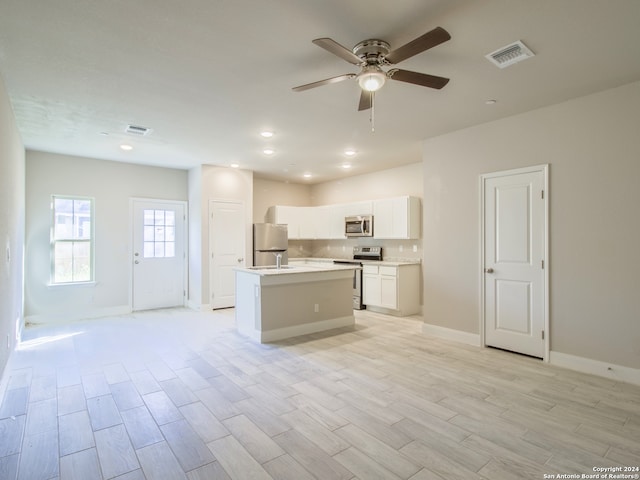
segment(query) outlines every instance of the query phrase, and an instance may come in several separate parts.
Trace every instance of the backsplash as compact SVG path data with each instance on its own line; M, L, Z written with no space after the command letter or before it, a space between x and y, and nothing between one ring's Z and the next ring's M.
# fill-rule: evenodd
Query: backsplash
M353 247L357 245L366 246L371 246L378 245L383 247L383 260L392 261L421 261L422 257L422 240L385 240L366 238L361 238L338 240L289 240L289 258L321 258L352 259L353 253ZM414 245L417 251L414 253Z

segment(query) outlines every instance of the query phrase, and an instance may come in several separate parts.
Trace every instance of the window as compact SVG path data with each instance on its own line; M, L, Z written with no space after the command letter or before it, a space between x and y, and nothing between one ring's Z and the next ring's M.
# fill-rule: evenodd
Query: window
M53 225L51 235L52 279L53 284L89 282L94 280L93 263L93 200L89 198L52 196Z
M175 257L175 211L171 210L145 209L143 214L144 222L144 235L143 239L144 245L143 254L144 258L161 257Z

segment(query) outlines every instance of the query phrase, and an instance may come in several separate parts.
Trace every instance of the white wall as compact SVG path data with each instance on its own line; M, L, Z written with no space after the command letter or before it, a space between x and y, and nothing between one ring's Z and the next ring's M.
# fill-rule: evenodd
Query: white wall
M205 165L190 170L188 176L190 209L200 212L199 219L200 225L195 224L199 218L192 218L189 260L191 267L189 274L190 293L188 302L193 309L209 309L210 278L209 219L209 201L228 201L243 202L245 209L245 258L252 258L253 188L253 175L252 171Z
M187 171L153 167L32 151L28 151L26 158L26 211L25 314L28 321L36 323L92 317L100 315L130 311L130 200L137 197L187 201ZM50 256L51 198L53 194L94 197L95 204L95 285L50 286Z
M345 203L354 201L376 199L406 195L423 198L423 170L421 162L403 166L372 173L347 177L343 179L318 184L311 186L312 205L322 205L336 203Z
M307 206L311 205L311 185L288 183L258 178L254 178L253 201L253 223L261 223L265 222L265 215L269 206L276 205Z
M23 324L23 259L25 228L24 206L25 186L25 170L24 161L25 153L2 77L0 77L0 273L0 379L10 353L15 348L17 335Z
M640 307L637 276L640 269L640 186L640 81L631 84L509 118L430 139L424 142L424 264L424 318L426 323L475 334L479 333L479 174L544 163L550 164L550 299L551 351L632 368L640 368Z
M206 208L203 215L202 196L202 167L193 168L188 171L188 193L189 225L188 229L189 233L189 256L188 263L189 267L188 276L188 302L189 306L195 309L199 309L203 299L202 281L203 275L203 256L207 253L203 253L202 232L203 221L205 221L204 225L207 225Z

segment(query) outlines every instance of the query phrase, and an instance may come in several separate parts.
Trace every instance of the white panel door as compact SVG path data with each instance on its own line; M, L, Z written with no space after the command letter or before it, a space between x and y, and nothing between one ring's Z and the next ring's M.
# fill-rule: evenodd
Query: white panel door
M213 309L235 307L235 273L234 268L246 266L245 255L245 212L243 203L220 201L210 201L210 223L209 228L211 261L210 262L210 304Z
M133 241L132 306L133 310L141 310L179 306L184 305L186 255L185 248L185 217L186 207L184 202L171 202L134 199L132 203L132 223Z
M545 352L544 332L545 318L545 277L544 273L545 227L544 172L540 170L520 173L504 173L484 178L484 273L485 341L487 345L542 358Z

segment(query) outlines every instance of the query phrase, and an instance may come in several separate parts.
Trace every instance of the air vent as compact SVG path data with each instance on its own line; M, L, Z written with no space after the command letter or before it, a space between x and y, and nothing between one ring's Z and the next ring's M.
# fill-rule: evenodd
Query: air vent
M518 41L501 48L485 56L487 59L500 68L505 68L526 59L534 56L534 54L522 41Z
M132 125L131 124L126 126L125 132L131 134L138 136L144 136L150 133L151 129L142 126Z

